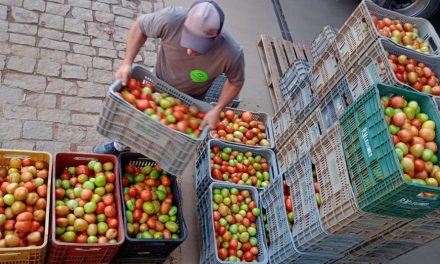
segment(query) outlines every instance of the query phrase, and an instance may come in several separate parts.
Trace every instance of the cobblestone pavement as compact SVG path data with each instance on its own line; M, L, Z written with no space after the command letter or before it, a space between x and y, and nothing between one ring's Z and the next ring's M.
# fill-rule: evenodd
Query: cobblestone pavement
M113 80L113 74L124 58L126 37L130 26L139 14L156 11L164 7L164 1L118 0L0 0L0 148L47 151L52 153L73 151L90 152L94 145L106 140L96 132L95 126L98 121L102 101L106 94L108 86ZM149 40L134 61L153 67L156 60L157 43L153 40ZM167 262L182 263L179 248Z
M114 70L118 68L124 56L126 38L129 27L139 14L161 9L164 5L163 1L117 0L47 0L0 0L0 81L1 86L0 101L0 147L7 148L37 150L53 152L72 151L91 151L94 145L104 140L96 131L95 126L98 120L102 100L105 96L108 86L113 80ZM154 40L149 41L136 58L136 62L143 62L149 66L154 66L157 46Z

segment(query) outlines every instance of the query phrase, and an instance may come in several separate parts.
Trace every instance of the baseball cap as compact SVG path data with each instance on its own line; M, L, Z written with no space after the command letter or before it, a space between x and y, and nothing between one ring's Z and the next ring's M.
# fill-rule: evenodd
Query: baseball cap
M224 14L222 10L218 5L218 4L212 1L196 1L188 10L184 24L181 37L181 46L187 48L194 50L202 54L206 53L213 45L217 36L221 33L224 21Z

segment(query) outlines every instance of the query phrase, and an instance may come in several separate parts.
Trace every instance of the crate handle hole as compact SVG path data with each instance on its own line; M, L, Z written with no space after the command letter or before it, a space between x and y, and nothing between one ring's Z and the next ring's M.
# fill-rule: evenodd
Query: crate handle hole
M84 160L89 161L96 160L96 158L90 157L75 157L72 159L77 160Z
M422 192L418 194L417 197L420 198L430 200L434 200L432 201L438 200L439 196L436 194L426 192Z
M438 48L432 37L429 37L428 39L429 43L433 50L433 51L437 51Z
M24 159L29 158L31 157L27 155L11 154L6 154L2 156L5 158L9 158L9 159L13 158L17 158Z
M87 248L75 248L76 251L81 251L88 252L95 251L99 251L102 249L98 248L89 248L91 249Z

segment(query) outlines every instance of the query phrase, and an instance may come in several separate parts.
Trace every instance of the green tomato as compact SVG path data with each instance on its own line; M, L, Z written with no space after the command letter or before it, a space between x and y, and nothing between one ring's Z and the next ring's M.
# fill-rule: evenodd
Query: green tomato
M83 183L83 187L84 189L88 189L93 191L95 189L95 185L92 181L92 179L95 179L93 178Z
M392 124L390 126L389 124L389 129L391 134L396 135L398 135L396 134L400 131L400 127L396 126Z
M177 212L178 211L176 206L172 206L168 213L169 216L176 216Z
M131 211L127 210L126 211L126 218L128 223L133 223L133 215Z
M158 219L159 219L160 222L165 223L169 221L170 219L171 218L167 215L160 215Z
M391 107L387 107L385 110L385 115L390 116L388 117L392 117L393 116L395 112L394 108Z
M87 243L98 243L98 238L95 236L89 236L87 239Z
M103 171L103 167L101 162L97 161L96 161L93 167L93 169L95 172L96 173L102 172Z
M134 211L135 207L135 202L131 199L127 201L126 202L126 206L130 211Z
M402 150L404 155L408 154L408 150L409 152L407 145L405 143L401 142L397 143L395 146L395 148L398 149Z
M105 195L106 191L104 187L99 187L95 189L94 192L96 194L101 196Z
M244 243L248 242L249 238L250 237L248 232L244 232L240 234L239 237L239 241L243 243Z
M71 210L75 210L78 206L78 201L74 200L69 200L66 204L69 208Z
M253 208L252 213L253 215L257 217L260 216L261 210L258 208Z
M404 114L405 113L407 118L411 120L414 119L416 113L415 113L416 111L417 110L409 107L404 107L403 110Z
M166 199L166 192L165 192L161 190L156 190L155 192L159 200L162 201Z
M139 174L138 175L134 177L134 181L137 183L143 182L145 179L145 175L141 173Z
M247 231L251 237L252 237L256 236L256 232L257 232L255 227L249 227L247 230Z
M429 120L429 116L427 114L423 113L418 113L420 114L416 114L416 118L418 119L423 123Z
M179 227L178 226L175 222L169 221L165 223L165 227L173 233L176 233L177 232Z
M156 170L152 170L150 174L150 177L155 180L159 178L160 175L158 171Z
M434 156L434 152L430 149L424 149L422 153L422 154L421 158L425 161L431 161L432 157Z
M96 162L95 160L91 160L88 164L89 165L87 165L90 170L94 170L94 166Z
M84 207L85 213L91 213L95 212L95 211L97 207L96 203L94 202L89 202L85 204Z
M84 213L84 208L82 207L76 207L74 210L74 215L77 217L81 217L83 216L85 212Z
M99 174L97 177L96 175L95 184L97 187L104 187L107 182L106 183L106 178L104 174Z
M63 227L58 227L57 225L56 230L56 235L58 236L64 233L65 232L65 228Z
M143 211L148 214L151 215L149 214L154 214L155 210L154 206L152 202L151 202L148 201L143 203Z
M153 167L148 165L146 166L144 166L141 171L144 175L149 175L150 173L153 169Z
M395 150L398 157L399 161L403 158L404 155L402 150L400 148L396 148Z
M70 187L70 181L66 179L67 180L62 180L62 188L67 189L71 188Z
M76 238L76 236L75 232L69 231L68 231L64 233L64 241L67 242L74 242Z
M108 229L108 227L107 223L103 222L99 222L97 225L98 233L101 234L101 235L106 233Z

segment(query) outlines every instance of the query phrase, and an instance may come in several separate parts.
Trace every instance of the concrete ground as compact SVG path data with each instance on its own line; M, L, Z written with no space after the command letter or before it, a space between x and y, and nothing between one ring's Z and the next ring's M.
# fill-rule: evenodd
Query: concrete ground
M94 130L108 85L113 81L113 72L119 66L124 55L126 35L129 27L138 14L152 12L172 4L187 6L191 5L191 0L56 0L0 0L0 148L27 149L55 152L79 151L90 152L95 144L106 140ZM217 0L226 12L225 28L241 43L245 52L246 68L246 83L241 94L242 103L240 107L251 110L273 113L256 45L260 33L281 37L275 14L270 0ZM310 43L324 25L331 24L338 27L356 5L356 0L280 0L294 41ZM182 176L185 218L189 231L189 238L173 255L169 262L190 264L197 263L201 238L195 215L194 169L192 161ZM400 263L408 263L423 259L425 263L434 263L432 251L438 241L434 246L421 248L401 258ZM135 60L153 68L156 56L157 46L156 41L149 41Z

